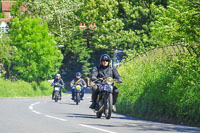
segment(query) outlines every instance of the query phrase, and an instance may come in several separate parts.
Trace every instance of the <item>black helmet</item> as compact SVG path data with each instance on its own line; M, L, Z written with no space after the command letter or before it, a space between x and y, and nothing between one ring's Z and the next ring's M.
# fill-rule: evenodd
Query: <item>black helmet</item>
M100 63L103 61L108 61L110 64L110 56L108 54L104 54L102 55L101 55L100 59Z
M77 71L76 76L81 76L81 72L78 72Z

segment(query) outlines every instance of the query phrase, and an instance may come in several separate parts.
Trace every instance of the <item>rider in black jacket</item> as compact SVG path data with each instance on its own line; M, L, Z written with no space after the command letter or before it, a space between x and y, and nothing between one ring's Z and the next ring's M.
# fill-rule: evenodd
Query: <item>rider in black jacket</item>
M110 64L111 60L109 55L107 54L103 54L102 56L101 54L100 61L100 66L95 67L92 71L91 78L92 81L96 81L95 80L109 77L113 77L112 78L117 80L117 82L122 83L122 80L116 68L115 67L111 67ZM91 103L90 108L95 109L96 107L96 102L98 94L98 90L99 90L98 84L102 82L100 81L98 81L92 88L92 105ZM117 87L114 86L113 89L113 111L116 111L116 107L115 106L117 99L119 91L117 88Z
M59 87L64 88L64 83L62 79L61 80L61 75L60 74L56 74L56 80L55 78L51 86L55 86L55 85ZM53 100L54 96L55 91L53 90L52 97ZM60 101L61 99L61 88L59 94L60 92Z

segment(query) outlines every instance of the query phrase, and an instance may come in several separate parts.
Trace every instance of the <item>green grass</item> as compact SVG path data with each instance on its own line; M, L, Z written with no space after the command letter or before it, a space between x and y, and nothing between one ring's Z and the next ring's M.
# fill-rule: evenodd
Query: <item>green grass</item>
M43 96L47 96L52 94L53 88L49 86L52 84L46 81L43 81L38 84L35 82L30 83L23 81L17 81L13 82L9 80L0 79L0 97L30 97Z
M117 84L120 92L117 104L117 109L119 113L127 114L133 116L149 120L161 121L165 122L176 123L182 123L191 125L200 126L200 117L196 117L200 115L200 64L199 58L186 55L183 57L172 57L165 55L161 54L158 50L155 55L153 54L147 57L143 57L137 58L127 63L123 63L118 70L123 79L123 83L121 85Z

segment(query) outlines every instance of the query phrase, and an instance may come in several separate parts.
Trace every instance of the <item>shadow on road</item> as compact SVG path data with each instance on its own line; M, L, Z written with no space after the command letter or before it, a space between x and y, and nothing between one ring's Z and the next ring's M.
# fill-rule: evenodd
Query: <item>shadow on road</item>
M76 118L74 117L81 118L90 118L97 119L95 115L83 114L78 114L70 113L66 113L70 115L66 116L67 117L71 117Z
M117 127L126 128L129 130L140 131L144 131L148 132L148 131L170 132L183 132L198 133L200 132L200 128L193 127L189 127L180 125L168 124L161 123L148 121L142 120L136 118L124 116L113 116L115 117L111 117L111 119L107 121L109 122L109 121L113 124L104 124L106 123L100 124L96 124L90 123L89 125L93 126L110 127ZM76 113L68 113L69 115L65 117L75 118L79 118L96 119L100 119L95 117L97 116L95 115L84 114ZM102 116L103 119L106 119L104 118L106 117ZM116 120L117 118L117 122ZM128 119L128 123L127 121ZM123 121L124 120L126 121Z
M73 103L65 102L60 103L58 104L64 104L76 106L75 105L77 106L75 102Z

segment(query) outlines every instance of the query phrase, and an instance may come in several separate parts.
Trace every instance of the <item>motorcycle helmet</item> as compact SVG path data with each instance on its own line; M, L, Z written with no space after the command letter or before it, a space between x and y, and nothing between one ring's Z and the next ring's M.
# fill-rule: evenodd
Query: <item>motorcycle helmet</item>
M104 54L102 55L101 55L100 59L100 63L101 65L102 61L108 61L108 63L110 63L110 59L111 60L109 55L108 54Z
M78 72L77 71L76 76L81 76L81 72Z
M62 76L58 73L57 75L56 73L56 77L60 77Z

